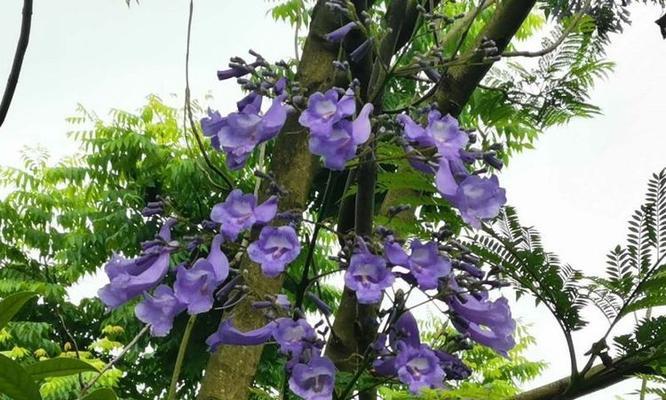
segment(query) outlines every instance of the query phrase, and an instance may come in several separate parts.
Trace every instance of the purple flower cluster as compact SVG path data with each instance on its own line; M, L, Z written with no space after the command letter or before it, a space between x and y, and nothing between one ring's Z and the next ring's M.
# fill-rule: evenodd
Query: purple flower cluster
M482 220L493 218L498 215L500 209L506 203L505 190L499 187L499 183L496 176L485 178L470 174L465 166L465 162L471 162L474 158L467 155L464 150L469 142L469 135L459 128L458 120L449 115L442 116L437 110L431 110L428 115L428 123L426 127L420 126L407 115L403 114L397 117L398 122L403 125L405 138L409 141L409 150L420 149L418 150L435 149L439 160L437 165L415 158L409 160L415 168L427 173L436 173L436 187L443 197L459 210L464 221L476 229L480 228Z
M375 345L379 355L373 365L376 374L386 376L395 376L403 383L407 385L412 393L416 393L428 388L443 388L443 379L449 376L447 371L457 370L456 379L465 378L471 374L469 370L456 356L431 348L427 345L421 343L420 334L416 320L410 312L406 311L398 319L390 331L387 345L385 336L380 337L379 342Z
M301 318L295 319L283 317L276 319L257 329L246 332L241 331L234 327L230 319L223 321L216 332L208 338L206 342L209 346L211 351L215 351L220 345L260 345L272 339L278 344L280 352L286 355L290 359L286 366L290 374L289 387L294 393L307 400L332 400L336 372L335 367L329 359L321 355L322 347L322 342L318 340L315 331L306 320Z
M356 110L356 103L354 92L350 89L341 97L336 89L330 89L324 93L316 92L309 97L307 109L303 111L299 118L299 124L310 129L309 149L314 154L322 157L325 167L334 170L342 170L347 162L355 156L358 146L364 143L368 140L371 130L370 115L374 109L371 103L363 106L356 119L352 121L347 118L352 116Z
M215 289L229 276L229 264L227 259L220 247L223 241L222 236L218 234L214 237L208 257L198 259L190 269L183 265L178 266L173 290L165 285L161 285L151 294L145 293L143 301L136 306L135 313L137 318L151 327L151 335L156 336L166 336L172 328L174 318L183 311L187 310L190 315L194 315L209 311L213 307Z
M263 96L253 92L237 103L238 112L233 112L223 118L218 111L208 111L208 117L201 119L201 126L205 136L211 137L211 142L214 148L225 152L227 165L230 169L235 170L243 167L250 155L258 145L275 137L282 128L286 120L288 108L284 103L287 95L283 94L279 95L273 100L271 105L265 113L261 113L261 108Z

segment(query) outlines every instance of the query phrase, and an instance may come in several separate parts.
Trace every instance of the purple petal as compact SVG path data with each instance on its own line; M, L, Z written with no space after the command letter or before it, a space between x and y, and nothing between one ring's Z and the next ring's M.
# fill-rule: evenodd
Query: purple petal
M271 322L260 328L246 332L241 332L233 326L233 323L229 318L221 323L217 331L210 336L206 341L206 343L209 347L209 351L213 352L221 345L258 345L263 343L270 339L277 324L275 322Z

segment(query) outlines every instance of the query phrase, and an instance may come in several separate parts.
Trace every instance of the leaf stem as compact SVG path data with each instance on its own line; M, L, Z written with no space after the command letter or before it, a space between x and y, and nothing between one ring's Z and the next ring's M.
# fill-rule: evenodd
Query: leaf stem
M182 338L176 361L171 379L169 390L167 396L167 400L175 400L176 396L177 386L179 376L185 354L189 341L192 330L196 320L196 315L192 315L189 319Z

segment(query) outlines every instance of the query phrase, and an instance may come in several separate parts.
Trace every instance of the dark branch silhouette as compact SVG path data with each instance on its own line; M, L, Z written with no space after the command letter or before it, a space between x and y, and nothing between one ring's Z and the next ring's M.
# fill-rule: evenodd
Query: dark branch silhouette
M33 0L24 0L22 15L22 20L20 34L12 66L1 102L0 103L0 127L3 124L10 106L18 81L23 61L27 48L29 40L31 26L32 10Z

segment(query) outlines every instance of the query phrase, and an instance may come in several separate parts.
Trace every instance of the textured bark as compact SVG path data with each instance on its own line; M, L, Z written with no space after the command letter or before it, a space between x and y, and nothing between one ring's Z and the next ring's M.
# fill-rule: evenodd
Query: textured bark
M571 400L592 393L620 382L638 373L655 373L650 367L646 367L647 362L643 358L629 361L615 362L609 366L599 365L593 367L586 373L584 377L579 377L573 385L570 377L563 378L540 387L520 394L514 397L513 400Z
M304 210L318 163L308 150L307 132L298 124L296 115L292 115L288 119L283 130L276 140L275 146L272 156L271 171L277 181L288 193L280 201L279 210L298 209ZM198 400L241 400L247 398L261 354L263 346L222 346L210 357L198 396ZM323 40L322 35L335 29L339 23L337 16L324 6L324 1L319 1L315 8L310 29L303 51L298 70L298 79L302 87L307 88L310 93L333 86L335 75L332 63L336 58L338 47ZM246 281L253 295L259 296L278 293L282 285L282 278L270 279L262 275L258 266L244 259L241 268L247 270ZM235 326L244 331L262 326L266 322L261 313L251 308L249 299L240 304L234 311L233 319Z

